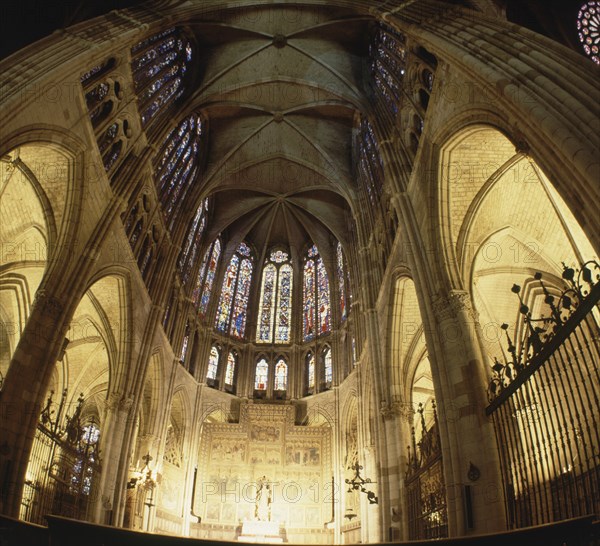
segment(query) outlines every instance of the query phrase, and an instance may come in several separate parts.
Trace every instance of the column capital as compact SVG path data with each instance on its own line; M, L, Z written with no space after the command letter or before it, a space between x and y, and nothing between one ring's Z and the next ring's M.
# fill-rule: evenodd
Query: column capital
M104 404L105 410L112 412L129 412L133 405L134 400L131 396L127 396L120 394L122 393L114 392L108 395L106 400Z
M55 320L58 320L63 313L64 309L64 303L54 296L50 295L45 289L38 289L35 295L33 306L35 309L39 309L42 315L46 316Z

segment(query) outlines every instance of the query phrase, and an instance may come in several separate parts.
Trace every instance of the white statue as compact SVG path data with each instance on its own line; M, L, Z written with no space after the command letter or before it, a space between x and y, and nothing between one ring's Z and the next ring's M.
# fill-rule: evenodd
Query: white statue
M258 480L257 491L255 499L255 519L259 521L270 521L271 517L272 490L265 476L264 476Z

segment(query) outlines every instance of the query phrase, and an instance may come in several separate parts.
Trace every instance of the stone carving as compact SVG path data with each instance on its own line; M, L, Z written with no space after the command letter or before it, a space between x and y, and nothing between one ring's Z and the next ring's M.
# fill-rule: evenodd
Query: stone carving
M55 297L49 295L45 289L38 289L35 295L33 306L41 311L42 315L47 316L53 319L57 320L62 316L64 309L63 303Z
M446 296L441 295L432 300L433 311L438 323L440 323L450 319L455 318L455 316L449 300Z
M246 449L245 442L237 439L225 438L213 438L213 441L211 447L211 455L210 457L212 461L218 461L241 462L245 461Z
M448 299L455 316L460 312L467 312L469 316L472 320L478 320L477 314L473 307L469 293L465 291L453 290L450 291Z
M386 404L385 401L380 408L380 412L384 420L391 420L397 417L403 418L410 421L414 412L410 403L401 402L400 400L394 400L391 402Z
M257 483L257 490L255 500L255 519L259 521L271 521L272 488L265 476L262 476Z
M165 449L163 459L174 466L179 467L181 466L182 458L182 454L180 436L172 423L168 425L165 445Z
M199 469L196 486L198 491L206 492L205 503L196 502L195 512L207 520L225 523L228 518L225 505L235 501L237 518L243 522L256 520L278 522L289 526L294 519L298 526L321 526L330 516L330 506L323 503L324 490L331 479L331 429L320 422L319 426L295 425L296 407L271 404L243 404L240 409L240 423L204 423L199 455ZM305 515L310 513L310 525L305 519ZM306 512L309 507L315 510Z
M258 441L273 442L279 441L281 432L280 429L273 426L253 426L250 432L250 439L254 441Z

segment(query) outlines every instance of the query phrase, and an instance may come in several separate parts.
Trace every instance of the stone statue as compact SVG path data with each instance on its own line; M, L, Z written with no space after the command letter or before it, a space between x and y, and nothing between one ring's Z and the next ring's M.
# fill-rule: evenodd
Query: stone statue
M255 498L255 519L259 521L270 521L271 515L272 490L265 476L264 476L258 480L256 497Z

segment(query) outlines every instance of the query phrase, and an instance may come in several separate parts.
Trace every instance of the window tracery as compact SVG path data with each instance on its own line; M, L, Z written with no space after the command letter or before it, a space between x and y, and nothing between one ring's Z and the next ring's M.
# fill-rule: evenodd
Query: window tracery
M180 355L180 363L185 363L185 359L187 354L189 342L190 334L190 330L189 323L187 323L186 326L185 333L182 341L182 345Z
M253 261L250 248L242 241L232 257L225 273L215 322L215 327L222 332L237 338L243 338L247 319L248 303L253 270Z
M92 491L94 476L97 470L96 465L100 462L99 457L99 450L100 428L93 422L81 428L81 439L76 448L76 458L72 470L70 484L70 488L73 493L80 491L84 495L88 496Z
M383 162L380 155L378 142L371 124L367 118L363 117L360 124L360 129L358 161L358 175L366 191L370 202L374 209L378 209L380 205L380 201L383 191L384 173L383 166Z
M332 384L333 380L333 372L332 355L330 347L326 346L322 352L324 379L326 388L330 388Z
M369 48L370 66L377 94L382 98L388 110L395 116L398 112L402 97L402 84L406 71L406 62L407 56L406 39L403 35L387 25L379 24Z
M303 274L303 331L304 341L309 341L320 335L330 333L331 323L330 296L328 275L324 263L315 244L308 249L305 259Z
M192 300L197 306L199 315L204 317L207 312L212 290L214 280L221 253L221 244L220 239L216 239L209 247L206 252L197 278L196 285L192 294Z
M203 124L200 116L193 114L181 122L178 126L169 132L160 151L156 156L154 167L156 188L162 205L164 218L171 230L178 212L199 172L199 157L200 143L203 136Z
M234 382L236 363L237 360L234 351L229 351L227 359L227 365L225 375L225 385L232 386L234 385Z
M305 360L306 366L307 390L308 394L312 394L314 392L315 384L315 360L314 355L310 350L306 356Z
M163 459L167 462L176 467L181 467L182 458L181 433L172 421L167 427L167 431Z
M261 358L256 366L255 380L255 384L254 386L255 390L263 391L267 389L268 379L269 366L265 358Z
M346 276L347 276L344 257L341 245L338 241L336 249L336 260L338 283L338 292L340 311L340 316L342 322L347 318L348 308L346 285Z
M139 42L131 48L131 67L135 91L138 95L138 101L141 120L144 127L164 111L184 93L184 79L192 58L192 48L190 42L179 29L171 28Z
M275 365L275 374L274 391L283 391L287 390L288 367L284 359L280 357Z
M600 65L600 2L594 1L590 1L583 4L578 12L577 23L577 27L579 38L586 55L590 57L593 62Z
M217 378L218 369L220 353L218 348L214 344L211 348L209 357L207 375L207 379L216 380Z
M93 126L102 162L106 172L111 171L118 161L124 154L131 131L127 117L121 109L120 115L117 111L123 97L118 73L115 71L116 63L113 57L102 63L97 65L81 76L80 80L82 86L90 120Z
M206 218L208 207L208 199L206 199L198 208L186 235L183 246L178 261L178 267L181 273L182 283L187 285L195 266L197 254L199 252L203 234L206 223Z
M275 338L275 343L290 343L293 273L288 252L276 250L271 252L268 262L263 269L259 308L258 314L257 343L271 343Z

